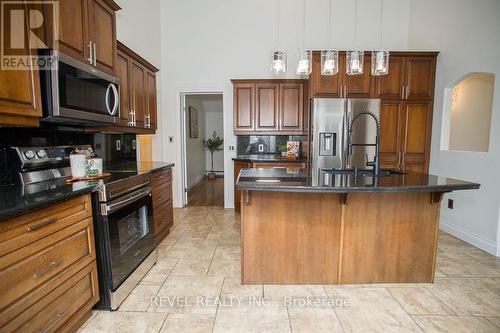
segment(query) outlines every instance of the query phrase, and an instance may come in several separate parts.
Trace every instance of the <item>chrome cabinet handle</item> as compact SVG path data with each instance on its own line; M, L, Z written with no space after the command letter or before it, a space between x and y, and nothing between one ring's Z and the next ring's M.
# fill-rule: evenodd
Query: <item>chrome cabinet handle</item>
M56 222L58 220L54 218L51 219L49 219L40 223L31 225L27 227L27 231L30 232L37 230L43 227Z
M134 108L133 113L133 118L134 126L137 126L136 117L136 111Z
M58 261L53 261L41 270L36 272L34 275L35 278L38 278L44 275L53 269L59 266L62 262L61 260L56 260Z
M93 45L92 41L90 41L87 47L89 48L89 58L87 58L87 59L92 66L93 62Z
M408 99L409 93L409 88L410 87L406 86L405 93L405 99Z
M401 86L401 94L400 92L401 99L404 99L405 97L405 92L404 94L405 90L405 86L403 86L405 85Z
M96 66L97 66L96 55L96 45L94 42L93 55L93 65Z

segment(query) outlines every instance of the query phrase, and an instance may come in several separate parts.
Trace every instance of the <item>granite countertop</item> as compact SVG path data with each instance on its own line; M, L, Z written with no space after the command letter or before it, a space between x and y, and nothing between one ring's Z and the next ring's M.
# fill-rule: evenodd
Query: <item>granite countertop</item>
M58 180L36 183L24 186L18 185L4 185L0 186L0 220L3 220L31 212L59 202L97 191L100 183L99 181L84 181L67 184L63 178ZM130 162L107 165L105 167L105 172L128 173L143 173L160 171L175 166L171 163L152 161L145 162Z
M143 161L141 162L126 162L109 164L104 166L105 171L110 172L137 172L141 173L146 172L155 172L163 170L175 166L175 164L170 162L148 161Z
M236 185L240 190L291 192L339 193L362 192L447 192L458 190L478 189L480 184L473 183L446 177L416 173L392 173L387 176L376 177L365 175L359 175L355 178L354 175L343 174L335 175L335 184L331 186L327 186L311 185L310 174L304 169L242 169L238 178Z
M303 159L285 159L275 156L276 155L265 154L259 155L261 154L253 154L251 155L238 155L237 157L233 158L234 161L251 162L255 162L288 163L304 163L307 162Z
M84 181L71 184L66 184L64 179L52 182L47 182L24 186L18 185L4 185L0 186L0 220L3 220L24 214L43 208L53 204L71 199L76 197L94 192L98 190L98 182L90 182Z

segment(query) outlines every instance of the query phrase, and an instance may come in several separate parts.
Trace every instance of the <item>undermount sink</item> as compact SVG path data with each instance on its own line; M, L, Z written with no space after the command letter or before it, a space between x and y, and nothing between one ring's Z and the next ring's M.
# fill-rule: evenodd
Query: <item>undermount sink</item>
M322 169L322 172L333 175L350 175L354 176L357 174L358 176L367 177L373 177L374 175L373 170L369 169L358 169L357 171L353 169ZM405 174L404 173L399 171L388 169L383 169L385 170L381 170L379 174L374 176L379 177L381 177L401 174Z

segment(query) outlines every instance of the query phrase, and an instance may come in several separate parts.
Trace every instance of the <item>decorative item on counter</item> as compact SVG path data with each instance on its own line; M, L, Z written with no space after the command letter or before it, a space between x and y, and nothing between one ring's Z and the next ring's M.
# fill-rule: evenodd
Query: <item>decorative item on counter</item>
M287 155L287 145L283 144L281 144L280 146L279 144L278 150L281 154L282 157L286 157Z
M206 148L211 154L211 169L209 173L208 174L208 179L215 179L216 175L214 171L214 152L217 151L221 151L224 149L221 147L223 144L223 139L217 136L216 130L215 132L214 130L212 137L207 139L208 140L203 140L203 143Z
M70 163L71 173L73 178L79 178L84 177L86 176L87 164L87 154L85 151L81 151L76 148L75 150L70 153Z
M292 157L296 159L299 158L300 150L300 142L298 141L287 141L287 155L288 157Z

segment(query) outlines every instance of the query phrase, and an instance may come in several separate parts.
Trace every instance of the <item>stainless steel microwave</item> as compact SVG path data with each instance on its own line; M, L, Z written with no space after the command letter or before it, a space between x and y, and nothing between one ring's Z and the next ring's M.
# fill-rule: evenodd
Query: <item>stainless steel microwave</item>
M119 119L120 106L119 108L119 79L115 77L55 51L51 51L52 60L58 63L54 70L40 71L41 80L43 111L44 115L42 121L68 124L96 126L117 123Z

